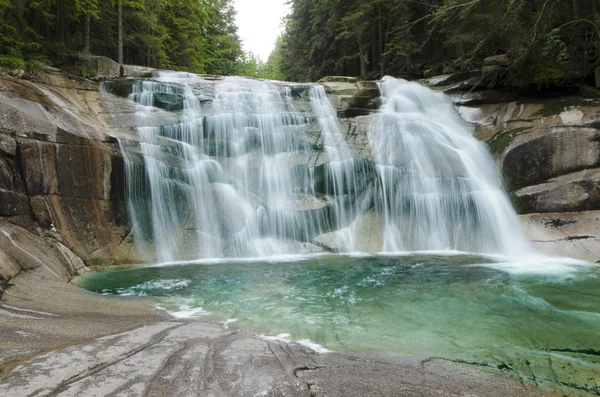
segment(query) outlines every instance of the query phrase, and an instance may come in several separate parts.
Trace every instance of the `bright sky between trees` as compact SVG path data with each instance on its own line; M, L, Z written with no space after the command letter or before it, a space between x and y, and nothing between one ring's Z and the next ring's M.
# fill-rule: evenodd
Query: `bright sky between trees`
M281 31L281 19L286 16L289 10L289 6L285 4L287 0L235 0L235 4L237 11L237 24L239 28L239 34L243 42L245 52L249 51L266 61L274 46L276 40Z

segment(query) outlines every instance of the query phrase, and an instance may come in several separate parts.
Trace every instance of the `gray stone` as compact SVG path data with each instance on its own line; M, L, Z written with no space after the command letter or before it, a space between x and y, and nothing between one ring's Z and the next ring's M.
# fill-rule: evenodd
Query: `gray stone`
M121 77L126 77L147 78L152 77L155 72L158 70L153 68L143 66L133 65L121 65L122 71Z
M595 262L600 261L600 211L587 211L583 212L537 213L520 216L528 236L536 247L541 252L551 255L564 256Z
M359 81L359 79L355 77L341 76L327 76L318 81L320 83L355 83Z
M507 54L499 54L501 55L491 56L484 59L483 66L507 66L510 64L510 60Z
M55 241L39 237L18 226L12 224L0 218L0 251L12 259L10 264L11 268L16 264L20 269L29 270L40 268L48 270L56 277L65 281L70 281L72 277L76 274L76 270L73 265L65 255L67 248L63 246L59 247ZM5 266L0 260L0 270Z
M62 68L69 72L79 76L99 80L117 78L121 76L121 65L109 58L103 56L99 56L78 54L69 54L64 56Z
M448 86L469 80L475 78L480 78L482 71L467 71L465 72L458 72L442 76L436 76L424 81L426 85L428 83L435 87Z
M505 73L506 69L510 64L510 60L506 54L502 54L500 55L492 56L484 59L483 66L482 70L484 75L488 74L497 73Z
M503 152L501 159L501 167L511 190L540 183L552 178L572 172L600 165L600 131L592 128L564 127L557 127L543 132L531 133L514 138Z
M0 154L4 154L10 156L15 156L17 147L16 141L11 137L6 135L0 134Z
M29 206L28 199L26 195L5 190L0 188L0 216L10 217L15 216L28 214Z
M545 183L538 185L526 187L515 192L515 197L517 210L522 213L570 212L600 210L600 169L590 169L564 175L552 179Z
M354 82L325 82L321 83L324 87L327 93L336 95L340 96L345 95L353 96L358 94L358 85Z

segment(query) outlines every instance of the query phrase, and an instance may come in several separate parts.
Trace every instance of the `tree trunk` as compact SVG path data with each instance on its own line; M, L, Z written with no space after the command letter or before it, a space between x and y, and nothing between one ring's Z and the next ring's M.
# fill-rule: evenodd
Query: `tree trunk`
M86 53L90 53L90 35L91 15L89 12L85 14L84 21L84 35L83 52Z
M368 47L363 45L362 44L359 48L360 70L360 77L365 80L368 78Z
M122 0L118 0L118 62L119 64L123 64L123 17Z
M577 20L581 19L581 13L580 0L572 0L573 8L573 12L575 20Z

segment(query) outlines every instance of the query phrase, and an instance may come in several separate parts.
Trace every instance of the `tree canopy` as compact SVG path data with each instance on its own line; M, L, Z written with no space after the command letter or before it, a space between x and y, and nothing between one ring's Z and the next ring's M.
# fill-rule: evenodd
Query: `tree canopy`
M244 56L235 23L235 10L230 0L0 0L0 66L23 67L36 61L48 63L63 53L86 52L118 59L120 36L122 40L123 63L161 68L180 69L198 73L235 74L246 66L239 64ZM121 24L123 35L119 36L119 24Z
M558 85L592 79L594 68L600 65L600 1L593 0L291 0L291 13L287 19L284 35L278 43L279 65L285 79L301 81L316 80L327 75L346 75L373 78L387 74L396 75L419 75L426 71L441 73L445 70L470 70L480 68L485 57L507 53L510 63L502 77L507 84L520 87Z

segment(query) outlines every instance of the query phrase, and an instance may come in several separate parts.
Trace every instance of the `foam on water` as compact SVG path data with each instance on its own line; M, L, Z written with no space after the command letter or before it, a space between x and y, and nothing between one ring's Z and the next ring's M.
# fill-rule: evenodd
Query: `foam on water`
M301 345L310 349L318 353L328 353L332 351L322 346L307 339L303 339L295 341L292 340L289 333L283 333L275 336L271 336L262 334L259 337L264 340L271 342L280 342L288 344L293 344L295 343Z

